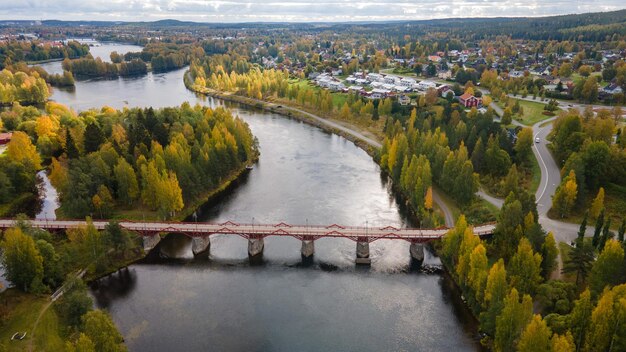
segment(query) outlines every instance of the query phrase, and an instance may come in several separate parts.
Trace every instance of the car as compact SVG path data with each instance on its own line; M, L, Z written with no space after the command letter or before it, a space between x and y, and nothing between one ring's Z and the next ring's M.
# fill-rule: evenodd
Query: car
M540 143L540 138L536 137L538 138L535 138L535 143Z

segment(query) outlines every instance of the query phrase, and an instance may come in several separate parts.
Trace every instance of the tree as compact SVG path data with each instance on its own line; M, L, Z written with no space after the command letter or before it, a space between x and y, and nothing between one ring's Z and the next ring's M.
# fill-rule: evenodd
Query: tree
M42 257L43 271L43 284L53 289L59 286L63 280L63 270L60 257L56 252L54 247L50 243L40 238L36 243L37 248Z
M517 351L522 352L539 352L543 351L547 352L551 352L551 340L550 342L551 332L545 322L540 315L534 315L532 319L525 328L520 337L517 347Z
M9 160L16 162L23 165L31 165L35 170L41 169L41 158L32 142L27 134L21 131L17 131L13 133L11 140L8 144L6 152Z
M602 208L596 220L596 223L594 228L594 232L592 240L592 245L597 248L600 242L600 235L603 228L604 222L604 212L605 212L604 208Z
M65 148L66 154L69 159L75 159L79 157L80 153L77 147L71 132L69 128L67 129L66 130L66 141Z
M122 157L114 168L114 172L117 185L117 195L120 200L126 204L129 205L139 197L139 188L136 173L132 166L124 159Z
M530 296L524 295L521 303L519 295L516 289L512 288L504 300L504 305L501 313L496 320L496 332L494 342L494 350L497 352L504 352L513 351L517 343L518 338L524 328L532 318L532 300Z
M65 283L66 291L56 306L59 312L71 327L79 327L82 321L81 320L82 316L91 310L93 305L92 299L90 297L87 293L87 288L84 282L79 278L70 277Z
M580 282L584 282L588 274L591 270L594 259L594 247L588 242L581 240L577 240L576 246L571 250L568 257L564 261L564 265L562 271L564 273L576 273L576 285Z
M571 76L572 72L572 67L571 63L563 63L559 68L559 76L566 77L567 77Z
M67 342L66 347L66 352L96 352L95 345L88 336L83 333L80 333L79 337L74 344Z
M542 276L547 280L548 280L552 272L556 267L557 264L558 250L553 234L550 232L546 237L544 242L542 246L542 255L543 259L541 264L542 272Z
M565 217L569 215L575 203L578 190L578 186L576 182L576 176L573 170L570 170L569 176L565 178L557 189L553 198L553 207L558 213L561 218Z
M98 188L98 192L92 198L92 202L96 210L100 213L100 217L104 218L109 215L115 204L112 196L108 188L101 184Z
M584 346L585 336L589 328L593 307L591 300L591 292L587 289L580 294L580 298L576 301L574 307L568 317L570 327L576 347L576 351L578 351Z
M622 221L622 222L618 230L618 240L623 243L624 241L624 235L626 232L626 216Z
M626 346L624 328L626 324L626 285L619 285L610 290L605 290L599 300L591 315L591 322L586 337L585 346L587 351L623 351Z
M542 281L541 272L541 265L542 259L540 254L533 252L531 244L526 238L521 238L516 254L511 259L509 270L511 286L517 289L522 294L534 294L537 287Z
M600 187L600 188L591 206L590 213L592 219L597 219L600 214L601 211L604 207L604 198L605 192L603 187Z
M483 311L480 315L481 330L482 329L491 335L495 335L496 325L496 317L500 314L504 304L504 300L507 294L508 287L507 278L506 280L507 274L505 268L504 261L500 259L495 263L493 264L488 273L483 300Z
M561 335L553 334L551 341L551 352L568 352L575 351L576 346L574 345L573 337L569 331L566 335Z
M594 264L591 271L590 286L592 293L596 294L600 294L605 287L615 285L621 282L623 273L624 251L620 243L611 239L606 244L603 250Z
M428 187L425 198L424 199L424 208L429 211L432 210L433 206L433 193L432 186L430 187Z
M521 130L517 135L517 140L515 146L516 156L520 163L527 164L532 156L533 134L532 128L526 127Z
M25 292L35 291L40 287L43 276L43 259L38 250L32 237L24 234L20 228L13 228L7 230L4 235L4 239L1 246L3 250L2 262L6 272L6 278L16 286Z
M501 124L505 126L507 126L511 124L512 122L512 112L510 108L505 108L501 119Z
M94 344L96 351L119 352L126 351L126 348L123 344L123 339L108 314L100 310L95 310L86 313L82 318L84 327L83 329L86 336L89 337Z
M94 122L91 123L87 124L84 134L84 150L86 154L97 151L102 143L106 140L100 127Z

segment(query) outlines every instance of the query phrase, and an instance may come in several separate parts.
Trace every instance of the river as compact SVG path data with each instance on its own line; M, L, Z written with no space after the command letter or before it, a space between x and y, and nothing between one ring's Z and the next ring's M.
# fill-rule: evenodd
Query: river
M327 239L316 241L315 258L311 265L302 265L300 255L300 242L290 238L266 238L262 264L251 265L247 257L247 242L237 236L212 236L210 254L203 258L193 259L189 239L179 235L168 235L146 260L94 283L91 290L97 306L108 309L131 351L477 351L475 323L461 301L450 280L443 274L428 274L411 268L408 242L381 240L371 244L372 267L367 269L354 267L355 243L349 240ZM347 140L303 123L274 114L229 104L230 109L247 121L260 144L261 156L254 169L224 195L200 209L199 221L219 222L229 220L258 223L339 224L361 226L411 226L404 210L398 205L376 163L363 151ZM185 89L182 79L184 69L171 72L111 80L78 81L74 91L55 90L52 99L70 106L78 111L106 105L118 108L138 106L160 107L178 105L185 101L213 106L225 104L221 101L197 96ZM429 266L440 266L440 260L427 251L424 263ZM118 45L106 44L99 47L100 54L120 49ZM61 65L58 61L43 66Z

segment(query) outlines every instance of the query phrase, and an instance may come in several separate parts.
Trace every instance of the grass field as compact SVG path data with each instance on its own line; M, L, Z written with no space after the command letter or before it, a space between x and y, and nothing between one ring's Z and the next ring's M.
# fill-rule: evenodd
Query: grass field
M552 117L543 114L545 105L547 105L543 103L524 100L512 98L508 98L512 100L511 104L515 104L515 101L519 101L520 106L523 110L523 117L518 114L513 115L514 119L527 126L531 126L539 122L543 121ZM499 106L504 109L505 108L502 103L498 103Z
M3 345L6 351L27 351L31 338L35 337L32 343L34 351L63 351L65 346L63 340L59 334L59 321L54 309L49 308L41 318L37 326L37 331L32 331L34 324L42 310L49 302L47 297L23 293L15 289L9 289L0 295L0 303L2 306L2 319L3 323L0 332L0 346ZM17 331L22 332L27 332L27 337L23 340L10 341L11 337Z

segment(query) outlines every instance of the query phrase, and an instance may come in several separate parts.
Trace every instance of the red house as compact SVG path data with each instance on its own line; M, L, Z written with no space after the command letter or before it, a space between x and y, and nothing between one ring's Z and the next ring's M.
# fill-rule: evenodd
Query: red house
M482 98L478 98L468 93L465 93L459 97L459 101L465 108L478 107L482 105Z
M10 142L12 135L12 133L0 133L0 145L8 144Z

